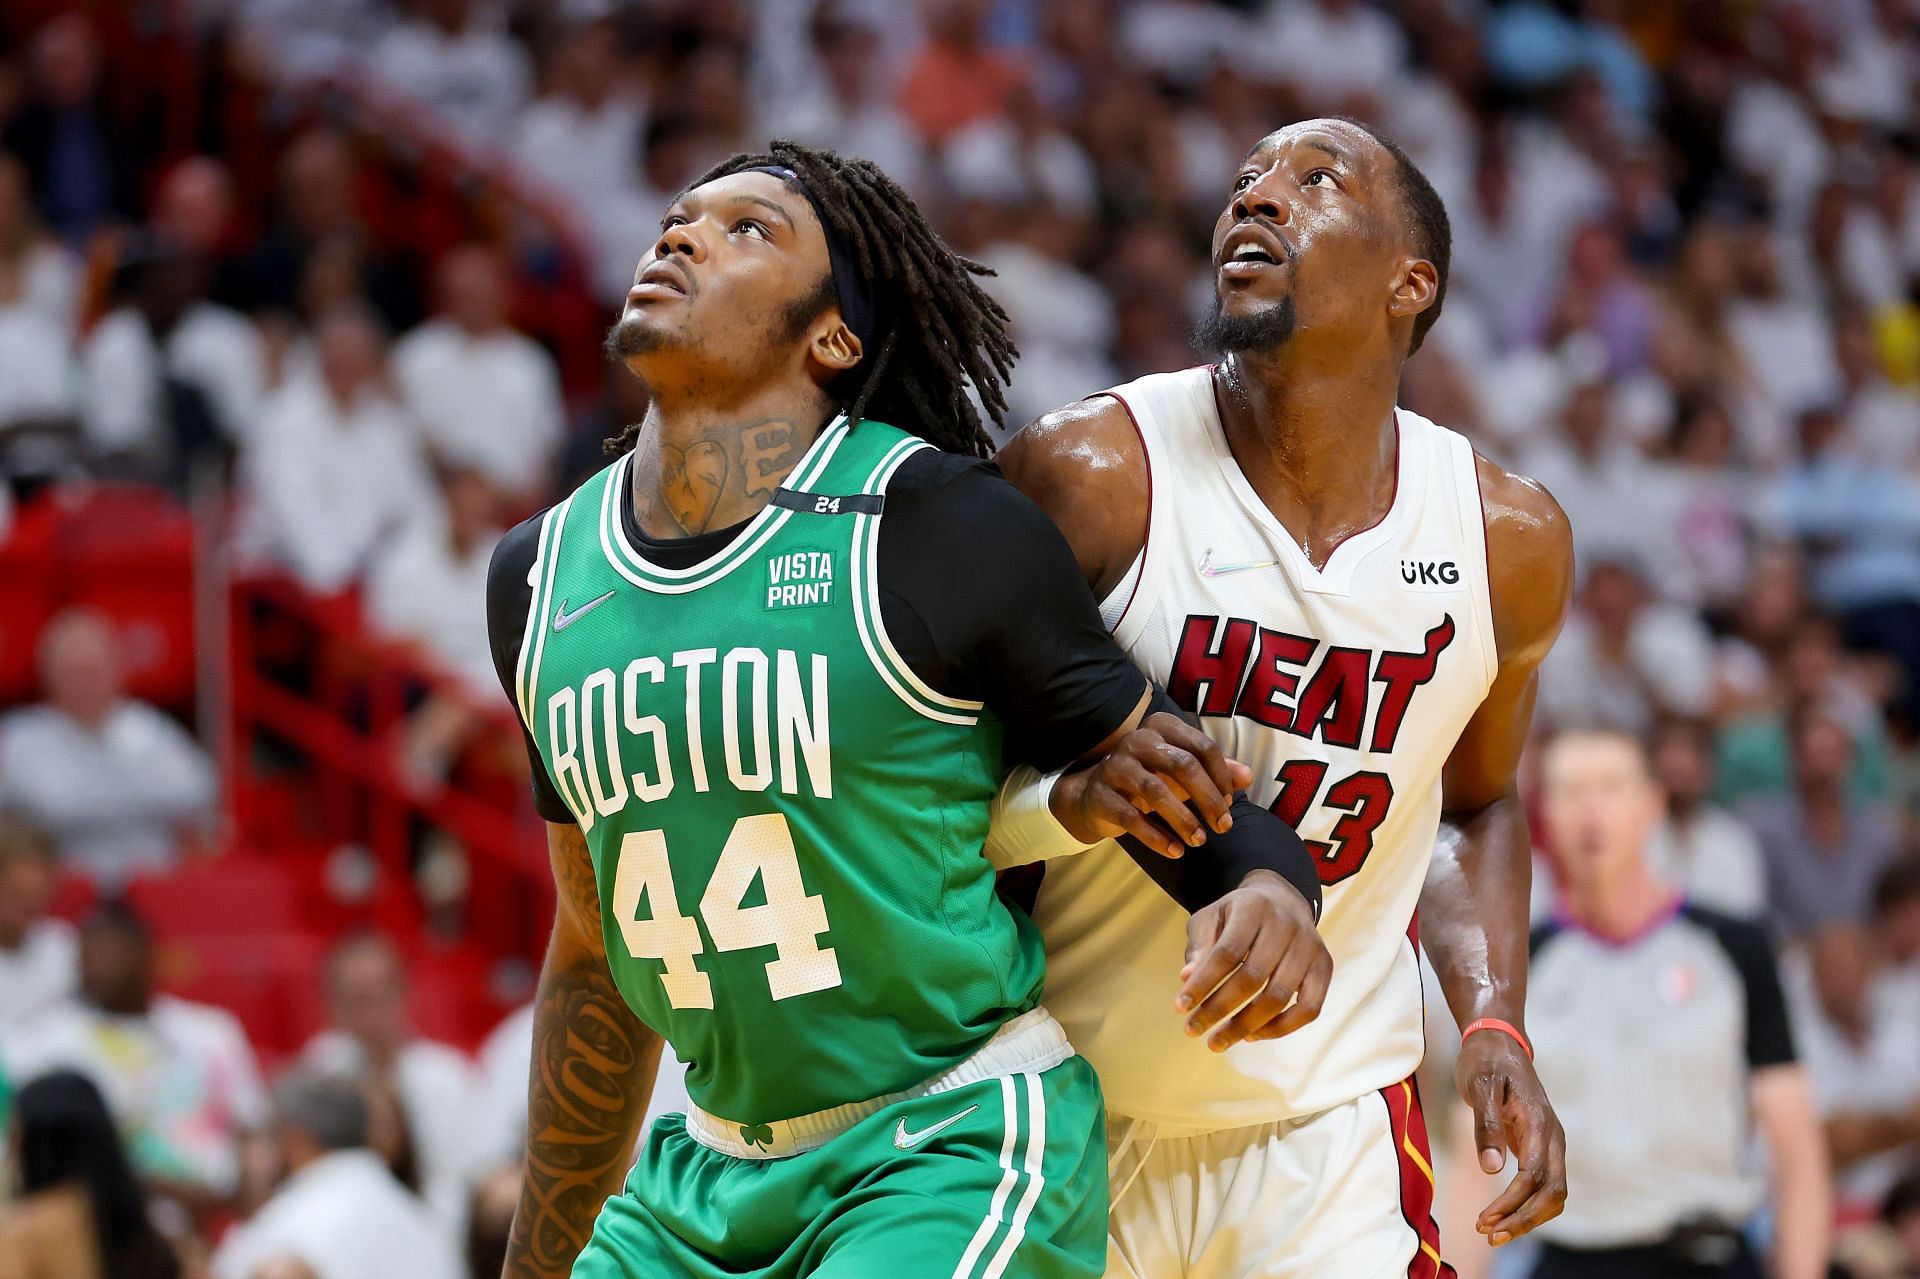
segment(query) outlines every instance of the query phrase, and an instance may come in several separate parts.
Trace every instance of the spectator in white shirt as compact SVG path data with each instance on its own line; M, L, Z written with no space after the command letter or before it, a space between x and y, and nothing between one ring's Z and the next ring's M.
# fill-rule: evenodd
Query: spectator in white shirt
M40 644L42 686L47 700L0 718L0 804L16 808L48 833L67 862L109 888L138 873L164 869L178 860L182 834L208 819L216 792L214 767L195 741L176 723L154 707L122 696L118 641L109 622L97 613L75 608L57 616L45 629Z
M1911 974L1888 968L1870 932L1848 923L1824 929L1784 958L1783 973L1796 1030L1822 1112L1842 1207L1872 1210L1920 1150L1920 1056L1912 1047L1920 1038L1920 985Z
M502 136L528 95L532 73L523 47L504 33L476 21L474 0L425 0L417 6L418 17L386 33L373 48L368 68L393 91L417 99L465 144L477 149L492 145Z
M1222 5L1209 0L1146 0L1125 6L1118 24L1117 41L1129 63L1183 85L1198 85L1217 72L1218 65L1241 55L1249 39L1249 20L1233 6Z
M370 1120L368 1104L359 1083L349 1076L302 1069L283 1079L274 1094L274 1135L284 1180L258 1212L235 1228L211 1259L214 1279L254 1279L293 1258L305 1264L317 1279L457 1279L461 1271L448 1232L367 1147Z
M1556 727L1606 727L1643 737L1661 714L1702 715L1712 691L1713 652L1710 637L1695 613L1650 601L1646 582L1636 565L1617 557L1589 564L1577 606L1541 671L1540 708L1542 718Z
M1271 0L1261 38L1246 42L1241 49L1247 73L1267 79L1283 80L1296 87L1314 109L1336 109L1358 96L1378 93L1405 64L1405 38L1398 22L1363 0Z
M363 934L344 941L330 957L324 974L330 1026L308 1044L301 1057L306 1064L325 1071L349 1073L390 1089L399 1099L418 1164L422 1195L438 1220L449 1229L459 1229L464 1217L471 1157L475 1088L470 1062L460 1051L416 1034L408 1012L408 991L404 963L391 941L377 934Z
M38 422L57 423L64 435L79 404L79 380L73 336L78 269L70 254L43 230L33 212L24 166L15 157L0 152L0 434L15 424Z
M1667 552L1662 561L1662 593L1677 603L1729 607L1735 604L1754 573L1750 529L1754 482L1738 454L1738 429L1724 403L1710 397L1675 404L1664 456L1652 465L1651 472Z
M1740 76L1727 103L1724 131L1729 160L1766 191L1782 226L1798 227L1835 159L1812 109L1814 75L1823 56L1823 42L1813 24L1813 9L1784 5L1768 7L1757 19L1753 48L1759 55L1756 75Z
M632 285L636 262L659 236L662 214L674 197L709 165L727 152L724 144L707 124L688 111L675 109L656 112L646 125L639 180L619 195L592 210L594 253L593 287L600 300L618 309Z
M1007 237L984 247L976 256L996 273L985 286L1008 312L1023 358L1008 389L1009 421L1029 421L1047 411L1046 405L1080 394L1088 386L1112 385L1119 376L1105 354L1115 335L1116 318L1112 297L1073 263L1073 247L1078 239L1078 219L1043 202L1032 202L1009 212Z
M1653 772L1666 795L1666 816L1650 838L1649 861L1661 877L1682 887L1690 901L1733 917L1757 921L1765 915L1767 899L1766 867L1757 839L1741 820L1713 802L1714 778L1713 729L1704 719L1665 717L1655 729L1648 749Z
M488 563L503 531L499 523L502 494L487 477L473 468L450 465L439 468L440 502L431 514L417 522L373 564L366 587L369 618L388 638L415 645L430 664L466 681L480 693L497 692L498 680L485 632L485 586Z
M250 319L204 298L210 275L207 259L167 243L152 239L140 245L138 258L123 268L130 285L129 300L95 325L81 350L87 396L83 420L91 446L101 454L130 461L147 474L179 476L202 453L230 448L248 436L265 384L264 342Z
M22 301L63 336L71 337L75 325L80 281L79 263L41 224L33 206L29 174L20 160L11 154L0 154L0 272L16 276Z
M1837 400L1842 381L1834 361L1833 333L1825 310L1817 301L1792 296L1785 287L1781 265L1782 252L1774 231L1768 224L1755 221L1741 230L1736 248L1739 293L1726 305L1725 326L1745 365L1774 410L1787 418Z
M907 190L918 195L923 189L922 146L913 129L895 105L881 49L882 33L876 20L830 3L817 6L807 27L814 54L813 73L795 98L761 121L766 135L788 137L843 154L871 159Z
M21 1032L34 1018L71 997L78 981L77 935L71 925L46 914L56 887L54 848L45 835L21 820L0 817L0 1060L5 1060L7 1039Z
M1876 884L1874 902L1876 932L1882 955L1890 965L1909 979L1920 980L1920 856L1909 853L1888 867Z
M1899 702L1909 715L1920 715L1920 482L1910 475L1871 464L1848 448L1837 412L1818 407L1800 416L1801 461L1777 479L1766 504L1776 527L1796 539L1810 558L1809 582L1823 606L1841 618L1850 647L1889 654L1901 664L1908 680Z
M1845 310L1835 317L1835 356L1844 384L1844 413L1847 438L1860 457L1871 464L1912 474L1920 470L1920 391L1891 382L1878 362L1868 317L1856 310Z
M1614 423L1616 399L1597 345L1581 338L1569 342L1560 370L1572 384L1556 436L1525 452L1522 469L1548 488L1566 511L1573 535L1577 562L1587 566L1600 557L1624 557L1649 569L1673 553L1662 536L1658 486L1651 464L1636 447L1620 439Z
M485 607L486 576L493 549L501 537L499 490L484 476L469 468L441 467L441 509L411 527L390 552L379 557L370 573L366 598L370 620L389 639L410 647L448 686L434 686L407 719L404 761L420 777L444 777L452 763L487 723L479 706L490 706L499 686L487 638Z
M387 388L382 332L370 311L344 307L329 314L317 327L315 369L292 378L266 405L253 444L243 456L243 486L251 500L251 534L257 550L286 567L309 588L326 595L354 585L377 550L430 510L436 499L418 440Z
M547 91L525 108L512 128L508 144L513 159L527 174L549 187L570 204L583 210L629 186L633 180L646 105L622 61L617 24L610 18L578 24L563 34L546 67Z
M1039 201L1059 214L1084 219L1094 213L1099 196L1099 175L1084 149L1051 118L1030 84L1021 83L1009 92L1005 111L968 124L949 136L941 150L946 185L958 198L983 200L1012 207Z
M436 284L440 315L396 343L393 359L395 377L405 403L434 451L445 461L477 468L506 493L533 498L545 492L565 422L555 363L542 346L509 326L510 283L504 263L492 249L470 244L450 251L439 263Z
M15 266L0 260L0 432L31 423L57 423L64 433L80 403L78 368L70 335L25 296L25 280Z
M72 1068L90 1076L102 1090L126 1140L131 1160L149 1182L192 1203L222 1202L232 1195L239 1181L242 1143L265 1122L266 1102L253 1052L239 1022L228 1011L155 992L155 942L146 924L127 907L111 902L95 911L80 931L80 995L42 1015L7 1045L7 1070L21 1079L54 1068Z

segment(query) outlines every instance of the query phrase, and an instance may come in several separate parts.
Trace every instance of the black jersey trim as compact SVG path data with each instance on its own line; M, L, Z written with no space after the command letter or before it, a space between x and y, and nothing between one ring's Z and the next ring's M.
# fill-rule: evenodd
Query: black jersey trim
M826 495L783 487L776 490L771 500L772 505L800 513L832 516L839 515L864 515L877 516L883 514L885 499L884 494Z

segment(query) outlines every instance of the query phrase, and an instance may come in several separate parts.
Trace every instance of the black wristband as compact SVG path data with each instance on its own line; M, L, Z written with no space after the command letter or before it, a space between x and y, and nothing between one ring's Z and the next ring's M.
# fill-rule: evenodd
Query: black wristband
M1123 835L1117 840L1142 870L1189 913L1198 911L1238 887L1248 874L1259 869L1275 872L1296 888L1309 903L1317 922L1322 907L1321 886L1312 853L1294 830L1272 812L1241 796L1232 803L1233 826L1226 834L1211 833L1203 846L1187 849L1183 857L1173 860L1152 851L1134 837Z

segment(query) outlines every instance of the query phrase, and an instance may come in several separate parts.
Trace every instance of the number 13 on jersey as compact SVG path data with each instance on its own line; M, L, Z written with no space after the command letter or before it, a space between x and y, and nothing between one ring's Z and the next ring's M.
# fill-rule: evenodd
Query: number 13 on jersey
M830 927L823 898L806 893L789 823L782 813L743 816L734 823L699 904L699 914L718 951L727 952L773 946L777 955L764 966L772 999L778 1001L839 986L842 980L835 949L819 943ZM681 913L672 877L665 832L658 829L625 834L618 853L612 907L628 951L634 958L660 960L665 966L659 978L672 1008L714 1008L711 978L695 961L705 948L699 923ZM765 904L742 907L756 877L761 882ZM639 918L643 896L651 914Z

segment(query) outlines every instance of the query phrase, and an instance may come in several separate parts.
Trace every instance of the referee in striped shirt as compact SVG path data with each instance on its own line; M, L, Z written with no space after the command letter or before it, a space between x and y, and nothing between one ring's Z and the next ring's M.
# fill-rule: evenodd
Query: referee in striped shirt
M1557 858L1564 913L1535 931L1527 1011L1540 1074L1567 1128L1569 1193L1565 1213L1538 1231L1543 1247L1535 1279L1760 1279L1823 1279L1827 1270L1831 1195L1822 1136L1805 1072L1797 1062L1771 945L1759 927L1694 906L1650 867L1648 844L1663 815L1662 797L1638 740L1613 733L1574 733L1550 744L1543 766L1545 828ZM1763 1266L1750 1243L1750 1222L1770 1203L1770 1263ZM1755 1131L1767 1150L1766 1174L1756 1157Z

